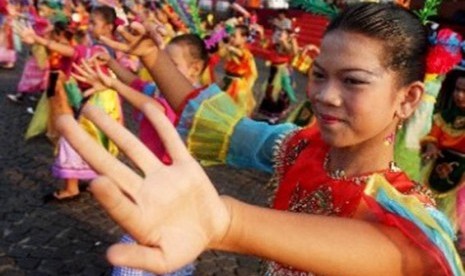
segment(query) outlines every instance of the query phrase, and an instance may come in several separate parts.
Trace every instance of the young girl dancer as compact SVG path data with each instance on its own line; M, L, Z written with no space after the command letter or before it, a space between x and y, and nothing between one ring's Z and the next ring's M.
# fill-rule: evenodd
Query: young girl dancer
M109 262L165 272L171 271L191 261L205 249L217 249L257 255L271 260L267 275L342 275L420 275L424 274L447 275L464 275L463 267L454 247L451 227L421 188L393 164L393 144L383 143L398 127L399 122L413 113L424 91L423 82L427 44L426 32L414 14L394 5L363 3L350 7L335 18L329 26L323 39L320 55L316 58L309 77L308 87L319 128L297 129L291 125L272 126L245 118L232 119L233 133L225 136L227 143L218 143L217 159L232 164L274 170L278 188L273 206L276 210L253 206L225 196L220 197L200 167L188 153L174 130L160 112L148 104L141 107L158 130L173 160L172 166L164 166L131 135L106 118L95 108L88 106L84 112L106 131L126 152L143 172L142 176L108 155L101 157L103 151L95 146L88 146L90 141L67 115L59 119L60 129L81 154L104 175L91 185L91 191L111 216L140 242L136 245L115 245L108 252ZM187 104L182 104L192 87L185 81L173 81L173 75L180 76L167 58L145 34L153 34L151 27L144 28L134 22L127 44L108 42L113 46L140 56L145 65L151 68L163 66L165 70L151 70L153 77L172 105L183 112L178 128L189 127L189 139L195 136L195 131L208 135L209 130L215 132L214 126L225 122L224 117L238 113L229 97L214 87L190 95ZM226 107L217 114L208 116L219 101ZM217 117L204 128L199 124Z

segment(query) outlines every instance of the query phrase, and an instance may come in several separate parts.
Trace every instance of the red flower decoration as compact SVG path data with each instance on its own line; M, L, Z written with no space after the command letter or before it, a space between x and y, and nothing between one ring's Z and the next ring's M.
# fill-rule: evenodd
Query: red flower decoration
M449 29L443 29L439 31L437 36L435 40L435 45L431 46L428 52L427 57L427 65L426 72L433 74L445 74L461 61L462 57L460 46L462 39L461 35Z

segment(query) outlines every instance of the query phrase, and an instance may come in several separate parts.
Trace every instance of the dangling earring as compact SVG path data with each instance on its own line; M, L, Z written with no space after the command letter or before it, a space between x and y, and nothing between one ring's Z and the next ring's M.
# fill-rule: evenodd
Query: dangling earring
M384 145L388 146L392 145L395 141L396 137L396 132L400 131L402 129L403 125L403 119L399 119L399 121L396 127L396 131L394 131L384 138Z
M401 130L403 126L404 120L401 118L398 123L397 126L397 131L400 131Z
M384 138L384 144L385 146L389 146L393 144L395 140L396 134L395 136L395 131L394 131Z

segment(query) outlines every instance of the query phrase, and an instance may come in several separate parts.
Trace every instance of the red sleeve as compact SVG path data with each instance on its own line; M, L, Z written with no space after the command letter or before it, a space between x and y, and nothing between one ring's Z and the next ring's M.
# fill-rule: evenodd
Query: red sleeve
M140 79L135 79L135 80L131 82L129 86L134 89L138 91L143 91L145 86L149 83L147 82L146 82Z
M203 90L207 88L207 86L205 86L198 88L193 90L193 91L188 94L181 104L177 112L177 117L179 118L181 115L185 107L189 101L190 100L198 96ZM177 125L177 122L176 123Z
M86 53L88 49L86 46L82 45L78 45L74 47L75 52L73 57L73 61L76 62L80 62L80 60L86 56Z
M430 133L421 140L421 144L424 144L432 142L438 144L440 141L443 134L443 132L440 126L439 126L436 121L437 119L435 116L435 119L433 121L432 130L431 128Z

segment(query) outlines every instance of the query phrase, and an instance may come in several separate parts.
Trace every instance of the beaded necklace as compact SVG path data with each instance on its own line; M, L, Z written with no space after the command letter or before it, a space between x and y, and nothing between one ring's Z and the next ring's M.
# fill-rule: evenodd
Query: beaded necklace
M358 176L348 177L344 169L339 169L331 170L328 168L330 159L329 155L329 151L325 157L323 165L324 171L326 172L327 176L334 180L338 180L349 181L356 183L357 185L364 184L368 181L369 177L375 173L371 173L364 175ZM383 176L386 172L396 173L401 171L401 170L394 161L390 161L388 167L388 169L382 171Z

